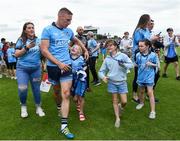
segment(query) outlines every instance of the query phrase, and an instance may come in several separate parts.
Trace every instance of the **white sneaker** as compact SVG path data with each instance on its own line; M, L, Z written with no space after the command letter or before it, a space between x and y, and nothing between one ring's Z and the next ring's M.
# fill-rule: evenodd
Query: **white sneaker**
M149 118L151 119L155 119L156 118L156 114L153 110L151 113L150 111Z
M118 119L115 121L115 125L113 125L117 128L121 127L120 126L120 119Z
M3 77L1 73L0 76L1 79Z
M27 108L26 106L21 106L21 117L24 118L28 117Z
M144 105L144 103L141 103L137 105L136 108L138 110L140 110Z
M45 116L45 113L44 113L42 108L39 106L36 108L36 114L40 116L41 117Z

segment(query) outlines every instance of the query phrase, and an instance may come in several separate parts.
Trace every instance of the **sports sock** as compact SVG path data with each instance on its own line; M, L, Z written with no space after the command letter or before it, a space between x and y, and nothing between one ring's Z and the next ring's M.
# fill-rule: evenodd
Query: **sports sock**
M67 125L67 119L69 118L63 118L62 116L61 121L61 132Z

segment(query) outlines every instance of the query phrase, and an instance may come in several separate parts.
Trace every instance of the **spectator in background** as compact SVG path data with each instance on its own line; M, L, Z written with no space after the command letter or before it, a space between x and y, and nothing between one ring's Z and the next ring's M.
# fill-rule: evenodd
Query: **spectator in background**
M94 33L91 31L90 30L87 34L88 42L88 48L90 56L89 61L89 62L91 73L93 77L93 81L92 81L95 86L97 86L101 84L98 78L96 70L96 60L98 56L99 45L98 47L96 40L94 38Z
M164 54L165 58L164 63L165 61L163 73L162 77L166 77L164 78L168 77L167 74L167 69L170 63L173 63L174 65L175 70L176 74L176 80L180 80L179 70L178 57L176 49L176 46L177 48L180 44L176 35L173 34L173 29L171 28L169 28L166 30L168 34L169 35L165 36L164 41Z
M26 100L27 100L28 86L29 80L31 85L35 103L36 107L36 114L41 117L45 116L45 112L44 114L42 107L41 109L41 101L40 88L41 72L40 53L39 44L40 46L39 41L35 34L34 24L30 22L26 22L23 26L22 34L21 35L17 41L16 46L15 56L16 56L18 60L17 63L17 68L16 73L18 85L18 93L21 104L21 117L24 118L28 117L27 107Z
M11 79L16 79L16 74L15 76L16 72L16 64L15 49L13 43L10 44L8 41L8 47L9 45L7 52L8 63L9 67L10 75Z
M129 38L129 32L124 32L124 36L121 41L120 46L120 50L121 52L126 54L126 56L127 54L129 58L131 58L132 52L132 40L133 39Z
M4 62L3 57L3 46L5 42L5 38L1 38L0 47L0 78L2 78L3 77L2 72L3 60Z

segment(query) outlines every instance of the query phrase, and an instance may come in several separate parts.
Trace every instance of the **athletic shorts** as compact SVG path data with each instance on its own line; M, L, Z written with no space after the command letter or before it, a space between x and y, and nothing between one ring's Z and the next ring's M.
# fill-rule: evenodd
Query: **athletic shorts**
M64 72L58 67L56 66L47 66L48 75L48 79L50 83L51 81L52 85L56 85L60 83L61 82L72 81L73 77L72 78L73 74L72 76L72 70L71 70Z
M169 58L165 56L165 58L164 62L167 63L177 62L178 60L178 56L176 55L175 57L171 58Z

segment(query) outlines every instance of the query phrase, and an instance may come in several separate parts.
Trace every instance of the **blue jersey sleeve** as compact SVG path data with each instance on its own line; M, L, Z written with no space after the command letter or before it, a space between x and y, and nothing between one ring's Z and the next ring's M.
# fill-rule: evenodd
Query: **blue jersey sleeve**
M15 49L21 49L23 46L22 40L20 39L18 39L17 43L16 41L16 45Z
M46 39L50 40L50 35L47 28L44 28L42 33L41 36L41 40L45 39L48 40Z

